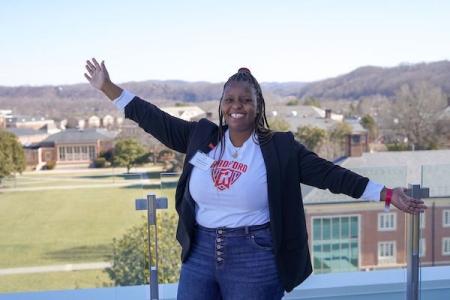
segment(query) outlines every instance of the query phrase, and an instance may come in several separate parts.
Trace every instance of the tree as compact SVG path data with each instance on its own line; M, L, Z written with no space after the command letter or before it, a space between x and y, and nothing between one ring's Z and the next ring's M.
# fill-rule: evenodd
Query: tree
M357 114L357 109L353 103L350 103L349 105L349 109L347 113L346 112L346 117L349 118L353 118L357 117L358 113Z
M314 106L320 108L321 108L321 105L318 99L313 97L314 98L309 98L304 101L304 105L310 106Z
M131 228L123 235L121 239L114 240L113 247L113 255L114 259L112 267L104 269L116 286L126 286L148 284L149 280L148 241L148 223L144 222L142 225L138 225ZM159 283L173 283L178 281L181 264L180 256L181 248L175 238L177 219L177 214L165 213L158 213L157 223L158 233L158 253L159 257L158 266L158 279ZM152 258L152 266L155 265L155 255L154 242L151 246ZM154 225L151 229L151 239L153 236Z
M286 104L286 106L299 106L301 103L299 99L295 99L288 101Z
M327 139L323 144L318 154L323 157L330 160L339 157L343 156L345 153L345 140L346 134L352 132L354 128L345 121L343 122L336 123L327 130Z
M319 149L323 141L327 136L327 132L324 130L320 128L310 125L302 126L304 125L299 125L297 129L297 133L295 134L295 138L307 148L312 151L313 151L317 152Z
M148 157L149 153L147 151L136 139L132 138L128 138L124 139L121 139L116 142L114 150L113 163L112 165L115 167L127 167L127 173L129 173L131 168L135 166L142 165L146 162L146 156Z
M17 139L15 135L0 129L0 187L2 184L2 179L10 176L17 172L21 173L25 170L26 166L26 160L25 153L23 149Z
M336 123L327 130L322 129L318 127L310 125L304 126L300 125L297 129L297 133L295 135L296 139L310 150L316 152L320 156L327 159L334 159L343 155L345 150L345 134L352 131L352 126L344 121L340 123Z
M440 147L442 141L440 140L444 130L448 125L448 121L441 120L441 116L443 111L447 105L447 100L441 89L433 86L427 82L421 82L411 85L404 85L396 92L390 108L383 122L391 133L391 140L400 142L405 141L414 145L414 148L420 150L427 150L436 149Z
M268 119L269 126L271 130L279 131L283 131L284 132L289 131L291 126L290 125L285 119L281 118L272 118Z
M372 141L376 140L378 136L378 127L375 121L370 114L366 114L362 119L361 117L360 123L364 129L368 130L369 132L369 140Z

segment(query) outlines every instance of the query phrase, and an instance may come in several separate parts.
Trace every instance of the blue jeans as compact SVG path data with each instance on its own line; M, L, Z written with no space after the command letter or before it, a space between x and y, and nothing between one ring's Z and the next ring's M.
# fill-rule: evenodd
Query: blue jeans
M284 294L284 289L281 284L276 267L269 224L235 228L223 228L213 229L197 226L194 241L191 247L188 259L182 264L178 289L177 300L274 300L281 299Z

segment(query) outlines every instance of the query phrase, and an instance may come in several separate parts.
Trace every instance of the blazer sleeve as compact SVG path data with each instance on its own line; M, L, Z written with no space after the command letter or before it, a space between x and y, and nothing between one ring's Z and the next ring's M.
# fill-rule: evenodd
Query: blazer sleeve
M336 165L329 161L320 157L315 153L309 150L303 145L294 140L293 142L298 158L300 179L302 183L322 189L327 189L333 193L337 194L340 193L345 194L354 198L360 198L364 191L369 181L369 179L349 170L337 165Z
M194 130L197 125L197 122L189 122L173 116L163 111L156 106L135 96L132 101L125 106L125 117L134 121L145 131L153 136L166 146L180 153L186 153L190 139Z

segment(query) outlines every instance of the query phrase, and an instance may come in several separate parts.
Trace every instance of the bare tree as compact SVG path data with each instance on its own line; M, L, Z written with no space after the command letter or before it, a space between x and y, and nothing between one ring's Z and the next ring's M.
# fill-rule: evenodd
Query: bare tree
M440 88L434 86L427 82L421 82L410 85L404 85L396 92L392 103L385 115L384 125L389 130L391 141L410 143L412 147L418 150L423 150L436 149L440 148L442 142L440 138L443 128L448 127L445 120L441 121L441 115L447 104L447 98Z

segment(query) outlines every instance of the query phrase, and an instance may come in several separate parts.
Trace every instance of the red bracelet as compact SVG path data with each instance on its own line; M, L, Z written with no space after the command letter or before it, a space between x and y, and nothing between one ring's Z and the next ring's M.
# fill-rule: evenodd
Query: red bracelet
M387 189L386 193L385 206L385 210L387 213L390 209L390 205L392 197L393 190L391 189Z

